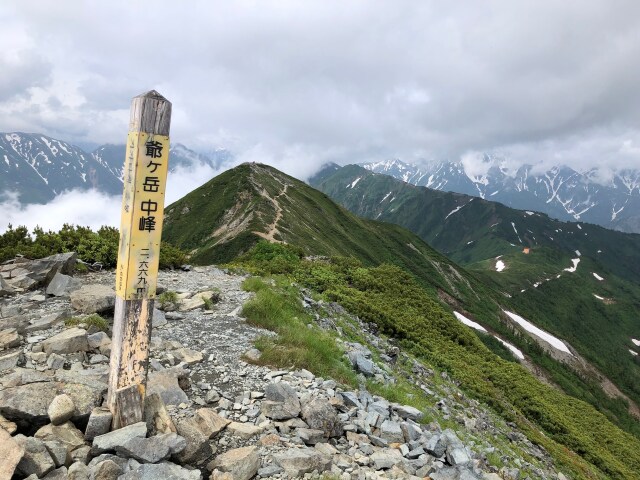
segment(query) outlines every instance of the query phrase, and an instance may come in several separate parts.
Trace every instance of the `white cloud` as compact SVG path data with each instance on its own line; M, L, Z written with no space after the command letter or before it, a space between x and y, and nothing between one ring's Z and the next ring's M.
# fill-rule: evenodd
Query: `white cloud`
M15 227L24 225L31 230L38 225L45 230L59 230L65 223L90 227L95 230L104 225L119 227L120 221L121 197L111 196L95 191L78 191L74 190L62 193L49 203L45 205L37 204L21 205L17 200L17 195L5 194L4 199L0 204L0 209L3 213L0 223L0 232L4 232L10 223Z
M636 92L640 79L640 2L621 0L614 9L607 0L577 2L492 0L489 5L471 1L446 4L434 1L363 2L270 0L251 2L193 0L188 6L168 0L111 1L105 2L23 0L3 5L0 64L0 131L37 131L74 142L121 143L126 135L129 97L155 87L174 103L172 138L200 151L222 146L245 157L286 166L293 171L310 171L328 159L344 163L392 157L407 158L456 159L466 152L511 151L524 161L559 158L580 170L602 163L603 153L609 166L631 163L618 137L637 138L640 122L640 97Z

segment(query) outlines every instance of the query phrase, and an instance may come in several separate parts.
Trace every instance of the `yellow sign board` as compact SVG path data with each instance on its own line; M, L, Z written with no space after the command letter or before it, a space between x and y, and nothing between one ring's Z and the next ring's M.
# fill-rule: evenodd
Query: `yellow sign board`
M126 300L149 298L155 298L159 257L169 153L169 137L139 132L129 132L127 143L124 173L124 186L121 219L119 252L116 276L116 294Z

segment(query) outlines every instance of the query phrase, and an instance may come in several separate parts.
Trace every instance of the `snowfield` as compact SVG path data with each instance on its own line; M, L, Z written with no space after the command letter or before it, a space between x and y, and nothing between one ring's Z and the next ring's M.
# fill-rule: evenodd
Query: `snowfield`
M599 281L603 281L605 279L597 274L598 273L593 272L592 271L592 275Z
M505 266L504 262L502 260L498 260L495 265L496 271L500 272L504 270Z
M640 346L640 340L634 339L632 338L631 340L634 345L639 346Z
M580 258L574 258L576 259L572 259L573 265L572 267L565 268L564 271L567 271L571 273L575 272L580 261Z
M510 350L518 359L523 360L525 358L521 350L518 349L518 348L511 344L505 341L497 336L494 336L497 340Z
M522 327L528 332L540 338L551 345L558 350L559 350L574 356L563 341L543 330L539 328L515 313L503 310L510 318Z
M604 300L604 297L602 297L594 293L593 292L593 296L598 299L600 300Z
M634 356L638 356L638 353L630 349L629 348L629 352Z
M363 177L359 177L353 181L348 188L354 188L360 180Z
M466 317L458 312L454 311L454 314L458 320L462 322L464 324L476 330L481 331L485 333L488 333L486 329L478 323L471 320Z

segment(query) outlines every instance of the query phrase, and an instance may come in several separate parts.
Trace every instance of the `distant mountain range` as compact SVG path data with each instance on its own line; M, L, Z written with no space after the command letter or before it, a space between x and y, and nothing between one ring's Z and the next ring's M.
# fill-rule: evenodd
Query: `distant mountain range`
M111 194L122 194L122 171L125 154L125 143L119 145L107 144L100 146L90 153L72 144L43 135L15 132L13 133L0 133L0 194L7 192L15 192L22 204L37 203L46 203L65 190L80 189L94 189ZM181 166L209 165L215 168L231 158L231 154L225 150L218 150L207 156L195 152L180 144L171 145L170 161L170 172Z
M389 175L414 185L475 196L502 203L513 208L524 209L542 212L561 220L593 223L609 228L629 232L640 232L640 169L616 171L607 182L600 181L601 171L594 169L581 173L566 166L556 166L542 171L530 165L523 165L513 173L506 168L504 159L485 155L483 160L487 169L486 174L474 175L466 170L462 162L440 162L418 167L396 159L360 164L365 168L374 172Z

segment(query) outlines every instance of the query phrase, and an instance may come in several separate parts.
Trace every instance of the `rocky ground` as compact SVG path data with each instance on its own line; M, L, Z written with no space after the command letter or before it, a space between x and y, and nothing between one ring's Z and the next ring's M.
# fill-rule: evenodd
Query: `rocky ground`
M11 263L2 267L0 310L0 460L0 478L95 479L192 479L309 478L362 479L393 478L470 479L565 478L556 472L548 455L512 427L459 390L455 381L424 367L336 305L317 302L301 292L301 299L322 328L334 330L361 381L359 391L344 389L333 380L320 378L305 370L275 370L254 364L261 354L252 345L257 336L274 334L250 325L241 317L242 305L253 295L240 289L243 278L212 267L160 273L159 286L178 295L177 305L168 303L154 313L145 421L110 433L111 414L102 406L107 386L110 327L85 316L99 311L107 320L113 305L114 273L96 272L70 277L74 256L60 256L48 261ZM392 387L400 371L433 401L427 412L393 403L365 391L365 377ZM360 331L366 341L354 344L339 336L345 321Z

